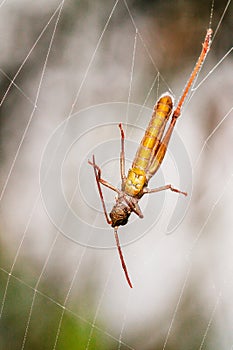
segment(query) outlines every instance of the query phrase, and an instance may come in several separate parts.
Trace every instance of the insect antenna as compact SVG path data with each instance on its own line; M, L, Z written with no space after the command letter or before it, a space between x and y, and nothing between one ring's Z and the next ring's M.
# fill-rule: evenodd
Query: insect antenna
M134 288L133 287L129 277L126 265L124 259L120 244L119 239L118 232L117 234L118 227L115 227L114 229L114 233L117 246L117 247L119 254L123 270L124 270L125 276L128 283L129 284L130 288Z

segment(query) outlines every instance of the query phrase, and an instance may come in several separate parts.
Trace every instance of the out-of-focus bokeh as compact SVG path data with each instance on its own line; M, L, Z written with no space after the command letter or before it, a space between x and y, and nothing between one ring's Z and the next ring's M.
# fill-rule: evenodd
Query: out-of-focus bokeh
M174 349L184 350L191 349L228 350L233 348L233 269L232 252L233 244L232 197L233 193L231 153L232 149L233 65L232 56L233 4L229 1L215 1L214 7L210 1L145 1L141 0L97 1L72 0L26 1L5 0L0 3L0 158L1 162L0 175L1 192L0 215L0 349L133 349L137 350ZM133 284L132 291L127 285L114 244L114 234L104 219L92 169L87 162L94 153L106 179L116 186L120 186L119 158L120 138L117 123L123 122L126 134L126 164L128 168L150 117L153 106L160 93L170 91L177 101L198 57L210 20L214 35L210 52L177 124L168 154L159 173L151 182L150 187L162 186L166 182L190 193L187 199L172 193L155 194L142 199L143 221L133 215L128 225L118 229L124 255ZM114 202L115 194L108 190L103 190L108 211ZM165 234L173 212L175 221L172 234Z

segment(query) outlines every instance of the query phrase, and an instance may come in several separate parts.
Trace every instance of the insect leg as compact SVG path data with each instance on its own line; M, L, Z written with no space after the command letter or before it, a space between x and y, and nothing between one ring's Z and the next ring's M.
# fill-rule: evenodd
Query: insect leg
M121 134L121 145L120 162L120 170L121 174L122 184L124 184L126 180L125 171L125 158L124 143L125 137L123 128L121 123L120 122L119 126Z
M164 137L163 138L160 145L151 162L147 174L148 181L156 172L160 166L166 153L168 144L170 139L177 120L181 113L181 110L183 106L189 92L200 70L210 48L211 41L212 29L208 29L203 45L201 53L192 72L184 89L182 95L179 100L176 108L172 115L172 119Z
M170 140L172 133L177 119L178 118L173 116L173 117L167 131L160 144L154 156L148 169L147 170L147 178L148 180L156 173L160 166L163 160L167 150L168 144Z
M184 195L187 196L187 192L184 192L177 189L171 186L173 185L170 184L168 185L167 185L153 189L145 188L143 191L143 193L154 193L159 192L164 190L168 190L168 189L174 192L176 192Z
M97 186L99 193L103 209L106 220L108 224L111 224L111 219L109 218L105 204L103 195L100 183L113 190L117 192L120 191L106 181L101 178L101 169L96 165L94 156L93 154L92 162L90 161L88 161L89 164L93 166L95 176L96 180Z
M140 217L138 218L142 218L144 217L142 212L137 202L132 203L130 200L129 201L125 195L123 195L125 201L131 210L132 211L137 215Z
M101 183L101 184L118 193L120 193L120 190L115 187L105 180L101 178L101 170L99 166L97 164L96 166L94 155L93 156L93 161L88 161L89 164L93 166L94 171L96 178L97 183Z
M189 92L197 76L200 71L203 64L210 48L211 42L211 37L213 32L211 28L210 27L207 31L204 42L202 45L202 50L200 55L192 72L184 89L181 97L180 98L176 108L173 114L174 116L179 117L182 107Z

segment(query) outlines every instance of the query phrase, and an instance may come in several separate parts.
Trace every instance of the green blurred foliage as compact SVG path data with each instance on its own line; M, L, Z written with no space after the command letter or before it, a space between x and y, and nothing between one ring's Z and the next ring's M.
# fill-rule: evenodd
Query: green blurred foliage
M1 349L15 349L20 348L24 345L24 349L53 349L56 341L56 350L70 349L85 350L89 344L88 350L103 349L111 349L113 342L111 338L107 335L98 327L90 322L79 317L67 309L63 309L62 305L56 302L56 298L49 298L50 290L54 290L54 284L44 286L47 291L47 295L36 292L30 285L30 277L25 275L22 265L21 275L22 281L20 277L11 277L8 287L2 317L0 321L0 339ZM2 302L7 282L8 274L0 269L0 296Z

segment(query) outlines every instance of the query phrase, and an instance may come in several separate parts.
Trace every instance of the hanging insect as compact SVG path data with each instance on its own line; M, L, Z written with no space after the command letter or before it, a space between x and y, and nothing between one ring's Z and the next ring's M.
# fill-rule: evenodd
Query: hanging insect
M141 218L144 218L138 203L144 194L154 193L168 189L186 196L188 194L173 187L169 184L158 188L152 189L147 188L148 183L151 178L158 170L163 160L167 150L168 144L177 120L181 113L181 109L198 73L200 70L210 48L211 41L212 29L208 29L203 45L201 53L187 83L175 109L172 114L173 106L173 97L168 93L163 94L159 99L156 104L149 124L135 156L131 169L129 169L127 178L125 174L125 161L124 142L125 138L122 124L119 124L121 135L120 169L121 175L121 189L116 188L101 177L101 168L96 164L94 155L89 164L93 166L94 172L99 193L107 223L111 225L114 229L114 234L121 262L128 284L132 289L132 284L127 270L120 244L118 234L118 227L127 224L129 216L133 212ZM101 184L117 193L116 202L108 216L101 188ZM172 115L170 123L166 131L165 128L170 115Z

